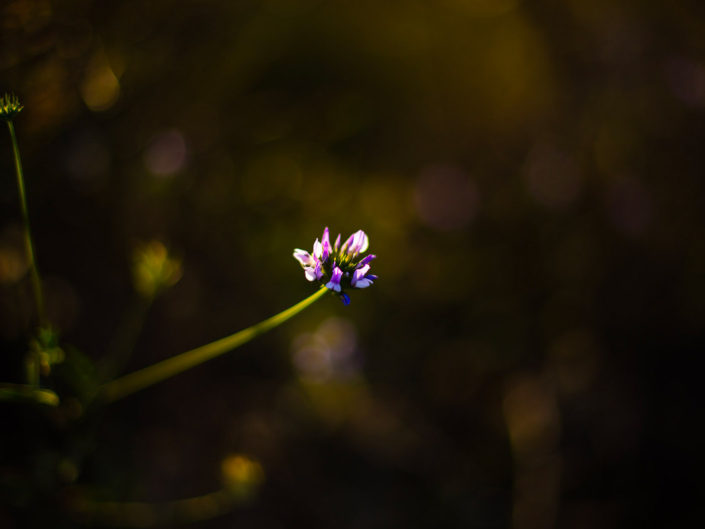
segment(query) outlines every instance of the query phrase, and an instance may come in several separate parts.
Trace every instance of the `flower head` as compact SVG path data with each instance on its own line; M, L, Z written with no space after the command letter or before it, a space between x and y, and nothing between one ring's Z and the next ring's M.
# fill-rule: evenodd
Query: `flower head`
M23 109L23 107L20 103L18 98L13 95L5 94L4 96L0 96L0 118L7 121L11 120L13 117Z
M336 237L335 243L331 246L329 230L326 226L320 241L315 239L312 253L299 249L294 249L293 256L303 266L307 281L316 282L337 293L345 305L349 304L350 299L345 290L349 288L361 289L369 286L377 279L376 275L370 273L370 262L377 256L370 254L360 259L360 254L367 250L369 243L368 237L363 230L359 230L350 236L344 243L340 245L341 238L340 234Z

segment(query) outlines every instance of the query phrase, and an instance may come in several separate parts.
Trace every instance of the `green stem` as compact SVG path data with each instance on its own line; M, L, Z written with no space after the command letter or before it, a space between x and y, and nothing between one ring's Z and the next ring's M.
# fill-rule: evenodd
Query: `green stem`
M100 525L131 527L147 527L185 523L208 520L229 512L239 499L223 489L200 496L158 503L138 502L123 502L105 501L95 502L85 499L74 500L73 510L80 521Z
M18 144L13 123L9 118L7 122L13 150L22 217L24 228L25 245L30 269L31 279L37 313L37 317L41 326L45 323L43 297L40 277L36 263L33 241L31 234L25 188L23 172Z
M102 364L98 366L101 382L108 381L121 373L130 358L144 324L146 316L154 298L151 296L147 299L140 297L134 302L132 307L126 314L123 320L119 326L114 339L107 349L105 359Z
M33 402L55 407L59 405L59 397L52 391L48 389L39 389L33 386L17 384L0 383L0 401L10 401Z
M100 389L101 396L104 402L110 403L185 371L207 361L230 351L248 342L254 338L280 325L303 310L324 295L328 290L322 286L318 291L295 305L261 322L231 335L157 363L103 385Z

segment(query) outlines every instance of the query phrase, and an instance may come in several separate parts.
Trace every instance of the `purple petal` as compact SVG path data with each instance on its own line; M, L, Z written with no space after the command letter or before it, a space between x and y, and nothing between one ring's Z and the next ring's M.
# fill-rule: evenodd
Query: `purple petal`
M363 268L358 269L354 271L353 276L351 280L351 285L355 288L364 288L372 283L364 276L370 269L369 265L365 265Z
M357 239L356 252L364 252L368 249L369 243L369 239L367 235L362 229L357 232Z
M341 237L341 234L339 233L335 241L334 248L336 252L338 250Z
M324 230L322 238L322 261L326 261L331 252L331 247L329 237L329 230L327 226Z
M349 248L349 246L353 243L355 235L356 234L352 234L346 241L343 245L341 249L341 253L352 253L352 252Z
M359 273L361 271L357 270L353 273L353 275L351 281L351 285L352 287L357 288L357 282L361 280L364 276L363 274Z
M351 241L347 253L354 256L361 252L363 252L367 249L369 244L369 240L367 236L363 230L359 230L351 236Z
M315 269L311 267L307 267L304 269L305 273L306 279L311 282L316 280L317 278Z
M362 259L358 264L356 268L360 268L365 266L366 265L372 260L376 258L376 255L372 254L371 254Z
M359 280L358 280L354 286L354 288L362 289L365 288L369 287L373 282L367 278L363 278Z
M321 262L317 260L316 265L314 270L315 274L316 280L320 280L323 276L323 272L321 268Z
M335 266L333 270L331 280L325 286L330 289L335 291L340 292L341 290L340 282L342 277L342 271L339 267Z

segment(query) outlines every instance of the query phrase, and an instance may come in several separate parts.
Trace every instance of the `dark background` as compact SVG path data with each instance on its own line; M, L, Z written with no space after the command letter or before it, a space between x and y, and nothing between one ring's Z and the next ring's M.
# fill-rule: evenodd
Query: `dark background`
M286 325L226 356L104 408L80 413L2 402L1 527L101 525L86 512L93 501L162 502L205 494L221 487L220 462L237 453L259 463L266 478L226 514L195 524L199 527L479 527L551 528L681 527L697 525L704 491L698 357L702 352L705 305L705 243L703 159L705 96L705 13L702 2L455 0L395 2L302 0L105 2L9 0L0 7L0 91L16 92L26 109L14 119L25 166L31 220L50 318L61 332L63 344L85 354L78 370L90 379L91 364L105 361L138 309L131 273L133 249L138 242L159 239L182 261L182 280L156 299L143 321L127 370L133 370L238 330L288 307L313 291L291 254L293 247L309 248L325 226L344 237L362 227L369 235L377 284L353 294L349 308L328 296ZM22 255L20 214L8 135L0 148L0 327L3 381L19 382L33 311ZM61 391L60 370L44 383Z

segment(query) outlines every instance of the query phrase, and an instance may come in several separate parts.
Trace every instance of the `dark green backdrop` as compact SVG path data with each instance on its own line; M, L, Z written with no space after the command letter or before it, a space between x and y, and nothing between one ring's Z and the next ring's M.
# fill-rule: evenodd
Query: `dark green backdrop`
M85 417L2 402L0 527L76 527L78 499L159 502L205 494L221 486L220 463L230 454L242 454L260 463L266 479L247 501L197 527L482 528L568 528L678 527L696 524L703 491L699 391L702 376L692 363L702 351L705 310L705 238L702 147L705 104L705 12L700 2L458 0L333 2L321 0L104 2L8 0L0 8L0 91L16 92L26 109L14 119L25 164L30 212L50 316L68 343L94 362L102 362L137 306L130 274L134 244L158 238L182 260L183 278L152 304L127 367L130 371L238 330L295 303L313 291L291 253L294 247L309 249L325 225L345 236L362 227L369 234L378 283L354 294L349 308L328 297L288 324L237 351ZM0 331L3 381L19 381L33 303L21 261L20 217L9 139L0 135Z

